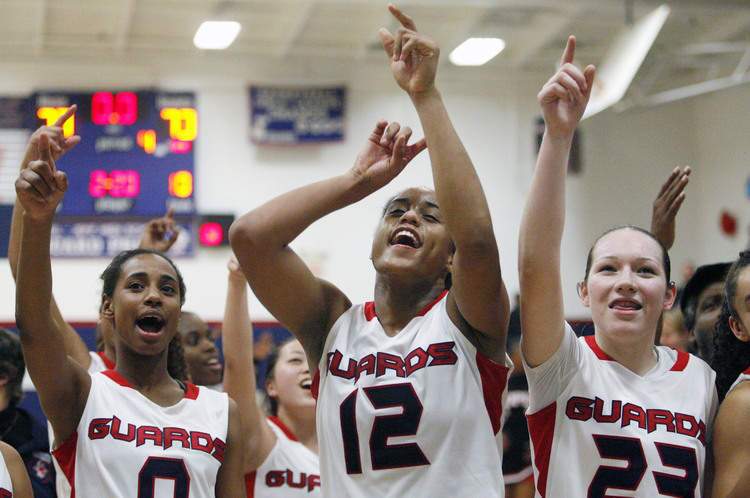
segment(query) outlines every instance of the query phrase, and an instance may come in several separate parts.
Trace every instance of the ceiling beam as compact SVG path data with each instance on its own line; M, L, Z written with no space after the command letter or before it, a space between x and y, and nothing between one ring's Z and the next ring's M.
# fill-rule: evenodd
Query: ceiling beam
M289 55L304 32L315 6L316 0L306 0L304 4L299 6L295 6L295 9L298 13L293 26L285 38L285 42L279 48L277 55L283 58Z
M129 36L132 28L132 24L135 16L136 0L122 0L123 8L121 14L121 20L118 32L116 33L115 42L115 50L118 52L123 52L127 49Z

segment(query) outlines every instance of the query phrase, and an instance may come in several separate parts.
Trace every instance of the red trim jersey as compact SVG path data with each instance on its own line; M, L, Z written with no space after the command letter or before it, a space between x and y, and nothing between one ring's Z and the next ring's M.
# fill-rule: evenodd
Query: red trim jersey
M536 497L551 498L666 497L697 498L702 497L707 446L718 404L714 371L698 357L664 347L656 347L657 365L643 377L629 370L608 356L598 345L594 336L577 338L569 325L565 323L565 333L558 351L542 365L532 368L525 365L529 384L530 400L528 419L536 484Z
M732 392L731 391L737 387L743 382L748 381L750 381L750 367L749 367L739 375L737 379L732 385L729 390L728 389L727 396Z
M449 498L471 497L502 498L504 491L501 474L502 454L501 414L510 360L502 366L481 355L448 317L444 292L437 300L426 308L395 336L388 337L376 316L374 302L353 306L340 317L330 331L313 385L313 394L318 393L317 415L323 496L330 498L412 497Z
M91 360L87 372L91 375L101 372L108 369L113 370L115 367L115 363L102 352L97 352L89 351L89 355ZM53 458L52 461L55 469L56 487L57 498L71 498L71 487L64 473L58 464L56 459ZM48 420L47 425L48 429L49 445L50 448L55 448L53 429Z
M69 438L53 451L53 455L71 485L73 498L131 497L146 498L200 498L214 496L217 474L223 460L228 428L229 401L226 394L187 384L183 399L168 408L157 405L130 386L126 379L114 370L108 370L91 376L91 389L77 429Z
M276 417L269 417L267 421L277 438L276 442L268 456L259 468L246 476L247 498L290 498L303 497L318 498L322 497L321 488L319 456L302 444L285 424Z
M9 471L5 462L4 457L0 456L0 498L13 498L13 489L11 477Z

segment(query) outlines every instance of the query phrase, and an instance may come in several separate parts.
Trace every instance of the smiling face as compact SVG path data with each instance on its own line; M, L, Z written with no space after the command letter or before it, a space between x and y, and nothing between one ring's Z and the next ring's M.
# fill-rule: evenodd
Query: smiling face
M394 197L386 206L373 241L371 256L376 272L401 276L407 275L411 278L433 281L444 277L449 271L454 250L454 246L446 229L433 190L420 188L411 188Z
M154 254L139 254L125 261L120 268L119 275L111 296L104 298L102 317L110 323L115 333L116 348L124 347L136 353L144 355L157 355L165 352L169 343L176 333L181 304L178 276L171 264L161 256Z
M213 330L196 314L188 312L182 312L179 322L178 329L181 335L185 359L192 382L198 385L209 386L219 384L222 379L223 368L219 360L219 354L215 344Z
M315 401L311 393L312 379L305 352L300 342L295 339L284 344L278 351L278 357L271 373L266 383L266 389L269 396L275 399L279 407L291 412L302 410L310 410L314 416Z
M675 289L667 284L661 246L651 237L634 229L624 228L609 233L600 238L593 250L591 268L581 288L581 297L584 305L591 308L593 320L598 332L605 334L614 341L638 342L646 340L653 340L659 318L664 310L671 308L675 297Z

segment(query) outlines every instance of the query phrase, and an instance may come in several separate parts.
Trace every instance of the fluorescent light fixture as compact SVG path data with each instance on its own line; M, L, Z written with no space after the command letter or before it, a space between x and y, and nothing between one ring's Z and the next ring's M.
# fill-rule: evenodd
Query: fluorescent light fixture
M449 57L450 61L455 65L460 66L481 66L488 62L500 53L504 49L506 44L504 40L497 38L469 38L462 43L452 51Z
M228 48L234 41L239 33L241 27L240 23L231 21L205 21L200 26L196 32L193 41L195 46L200 49L219 50Z
M594 115L616 104L623 98L664 25L670 13L670 9L666 4L657 8L631 26L627 27L617 36L604 59L597 69L596 79L589 103L583 117L585 119Z

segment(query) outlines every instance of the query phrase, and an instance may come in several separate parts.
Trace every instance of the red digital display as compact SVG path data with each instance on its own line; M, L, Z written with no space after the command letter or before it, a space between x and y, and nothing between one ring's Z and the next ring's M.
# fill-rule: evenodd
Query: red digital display
M91 101L91 114L93 123L99 125L132 125L137 121L138 113L138 99L136 94L132 92L122 92L114 94L109 92L97 92L93 94Z
M201 225L199 229L199 241L202 246L213 247L222 245L223 240L224 238L222 225L216 222L206 222Z
M101 198L107 196L115 198L134 198L138 196L140 192L140 176L138 172L134 170L113 170L109 172L102 170L94 170L90 172L89 183L89 193L92 198Z

